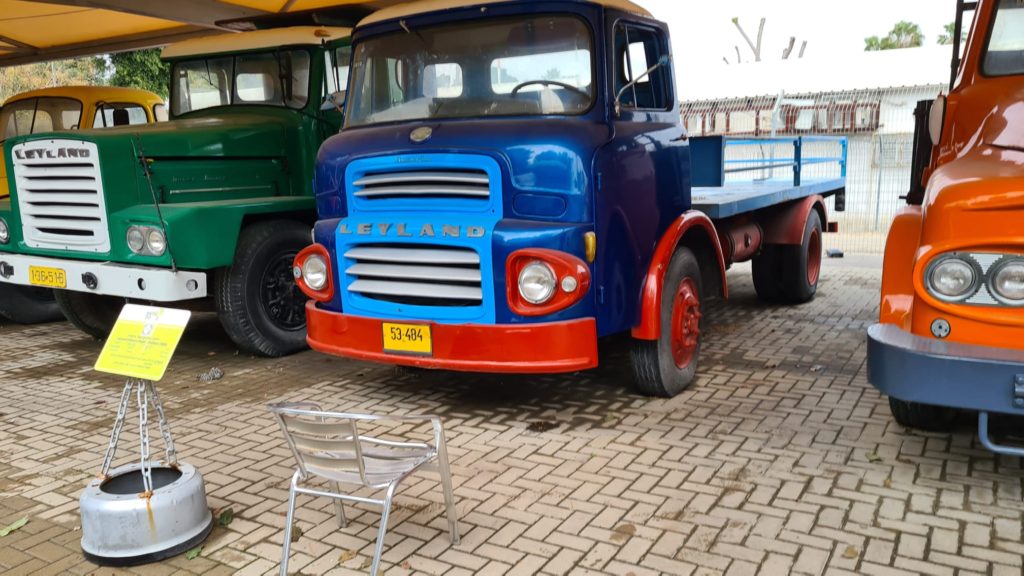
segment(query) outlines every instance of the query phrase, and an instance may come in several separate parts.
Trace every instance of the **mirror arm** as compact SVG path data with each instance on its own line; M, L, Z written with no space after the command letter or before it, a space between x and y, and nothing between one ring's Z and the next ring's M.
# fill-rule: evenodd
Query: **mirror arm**
M625 91L631 88L658 69L668 64L669 60L669 56L662 56L657 62L645 71L625 85L617 92L614 103L614 109L616 117L621 116L621 98Z

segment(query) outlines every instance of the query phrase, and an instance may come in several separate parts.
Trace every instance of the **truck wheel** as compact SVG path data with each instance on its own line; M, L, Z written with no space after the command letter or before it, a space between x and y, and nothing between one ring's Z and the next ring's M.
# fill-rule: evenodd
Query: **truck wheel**
M54 298L52 289L29 287L0 283L0 316L20 324L33 324L56 321L64 318Z
M55 301L60 310L70 323L81 331L97 339L105 339L111 331L124 304L124 300L120 298L65 290L53 290Z
M775 245L764 245L759 255L752 259L752 274L755 290L759 299L767 303L774 303L781 300L782 290L781 246Z
M822 258L822 227L821 218L817 210L812 209L808 217L805 227L802 244L798 246L783 246L782 254L783 276L783 292L786 299L792 303L806 303L814 298L820 274Z
M215 301L220 321L231 340L245 353L271 357L278 357L296 352L306 347L306 326L305 305L307 298L296 285L292 271L294 256L310 243L310 228L300 222L279 220L260 222L247 227L241 232L233 265L217 273L215 280Z
M926 431L939 432L948 431L953 424L958 412L952 408L899 400L890 396L889 401L891 411L896 422L905 427Z
M635 384L639 392L649 396L670 397L677 395L690 385L695 375L700 351L701 301L701 271L696 258L690 249L684 247L677 250L670 263L664 279L660 312L661 333L656 341L634 340L631 355Z

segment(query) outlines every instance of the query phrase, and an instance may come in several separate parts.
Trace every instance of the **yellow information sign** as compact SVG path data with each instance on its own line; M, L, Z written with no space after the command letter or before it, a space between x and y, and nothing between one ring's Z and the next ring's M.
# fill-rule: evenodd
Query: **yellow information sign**
M123 308L94 367L97 371L158 382L162 378L190 317L190 311L126 304Z

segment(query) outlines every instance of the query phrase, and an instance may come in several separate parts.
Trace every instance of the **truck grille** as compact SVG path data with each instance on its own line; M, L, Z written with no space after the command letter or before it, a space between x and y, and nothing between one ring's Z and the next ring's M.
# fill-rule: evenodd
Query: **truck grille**
M345 272L353 279L348 287L349 291L372 299L401 304L432 306L479 306L483 298L480 258L477 252L469 249L427 245L378 244L352 247L345 252L344 257L352 262Z
M442 198L466 198L487 201L490 196L490 186L489 175L484 170L443 170L392 172L366 172L354 182L354 197L368 199L407 198L425 199Z
M25 244L29 247L90 252L109 252L110 246L97 146L90 142L64 139L21 143L13 147L14 181Z

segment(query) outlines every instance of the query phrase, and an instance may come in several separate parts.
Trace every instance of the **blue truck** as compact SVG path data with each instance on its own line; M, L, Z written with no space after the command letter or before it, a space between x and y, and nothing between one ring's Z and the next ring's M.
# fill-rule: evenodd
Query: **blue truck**
M644 394L672 397L690 385L697 369L706 301L727 295L726 269L733 263L752 260L756 292L765 301L799 303L813 299L821 270L822 233L830 230L824 199L835 195L839 210L845 194L845 141L802 138L736 140L720 137L690 138L681 121L667 25L627 0L487 1L444 0L396 5L371 14L355 29L345 126L318 151L314 185L318 215L311 244L296 257L293 273L307 296L308 342L314 349L331 354L419 368L488 372L546 373L579 371L598 365L598 338L630 331L636 387ZM788 154L741 156L729 151L779 149L781 144ZM836 150L810 159L804 150L810 143ZM825 176L809 164L834 163L836 175Z

